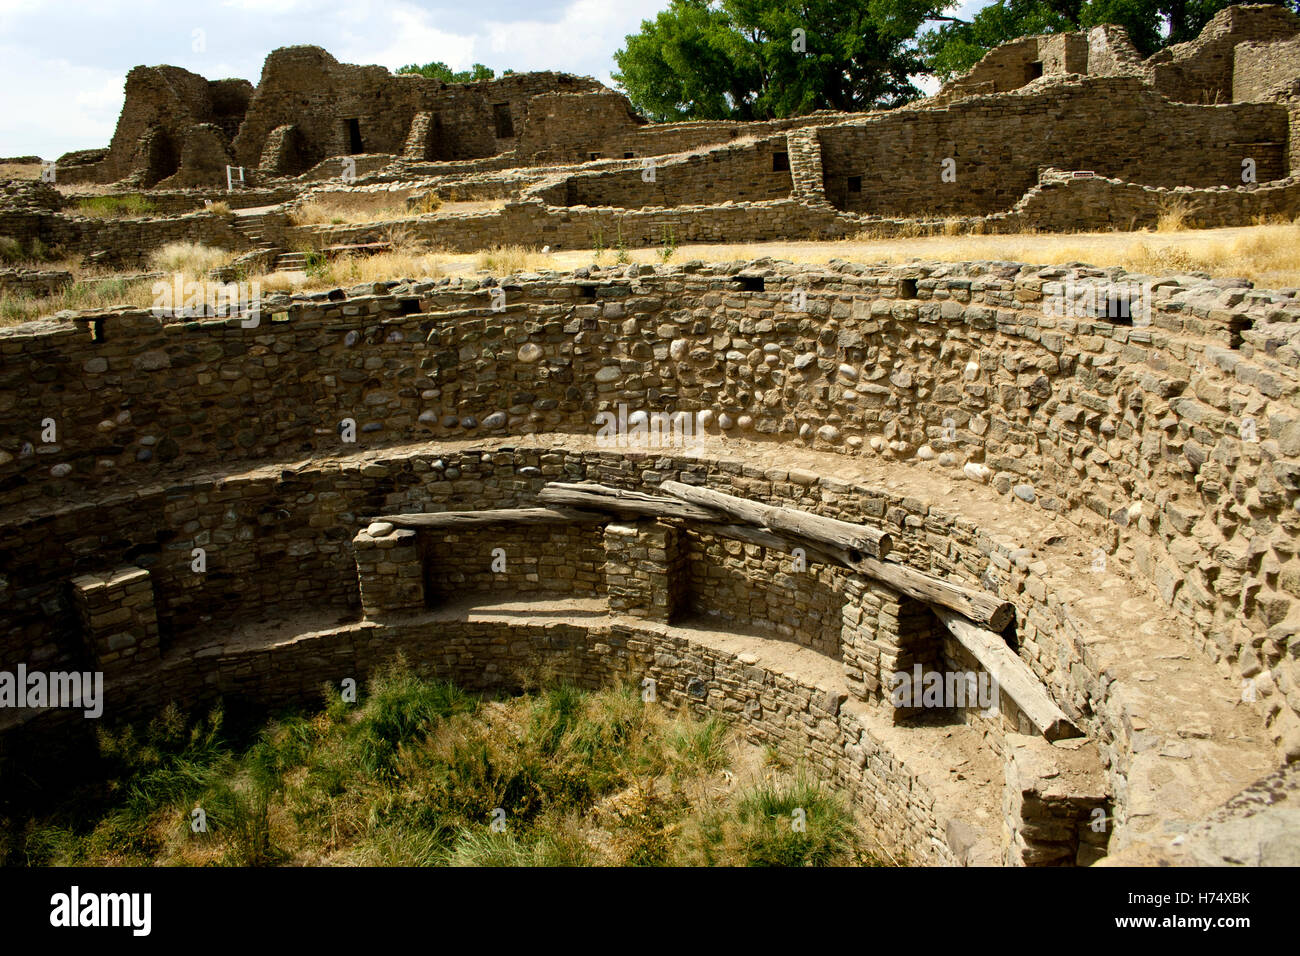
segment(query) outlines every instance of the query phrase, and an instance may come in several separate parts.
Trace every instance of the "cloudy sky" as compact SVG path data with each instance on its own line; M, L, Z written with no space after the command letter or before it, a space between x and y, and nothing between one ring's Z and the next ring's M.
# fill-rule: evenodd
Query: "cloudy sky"
M397 68L408 63L442 60L458 70L480 61L498 70L556 70L592 76L611 85L612 55L640 23L668 5L664 0L327 0L0 0L0 156L35 154L51 160L66 151L108 145L122 105L125 74L135 65L175 64L209 78L242 77L257 83L265 55L277 47L299 44L322 45L341 61ZM975 10L987 0L971 0L965 6Z

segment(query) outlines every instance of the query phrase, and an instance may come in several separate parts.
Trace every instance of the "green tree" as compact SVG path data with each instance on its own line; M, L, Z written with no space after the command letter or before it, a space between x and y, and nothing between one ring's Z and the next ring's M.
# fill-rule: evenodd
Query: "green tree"
M467 71L453 71L445 62L437 61L423 65L411 64L399 68L396 72L400 74L417 74L428 78L441 80L450 83L454 82L459 83L495 79L494 70L482 64L476 63ZM512 73L514 71L508 70L503 75Z
M668 9L641 24L641 32L627 37L625 47L614 55L618 70L614 76L637 108L657 121L692 119L763 119L801 114L820 109L856 111L897 105L919 95L910 78L925 69L911 41L926 16L940 13L934 5L901 0L672 0Z

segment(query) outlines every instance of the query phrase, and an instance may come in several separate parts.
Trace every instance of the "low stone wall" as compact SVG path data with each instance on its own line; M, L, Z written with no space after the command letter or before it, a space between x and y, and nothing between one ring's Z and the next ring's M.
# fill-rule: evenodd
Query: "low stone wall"
M49 212L6 213L0 210L0 235L13 237L27 247L37 240L48 247L58 247L65 255L82 257L103 264L125 267L140 267L146 264L151 253L171 243L195 243L223 249L241 251L250 248L250 242L235 226L232 217L200 212L169 218L107 219L79 217Z
M73 282L72 274L65 271L31 270L25 269L0 269L0 293L13 296L42 297L55 295Z
M792 191L788 148L785 135L717 148L701 154L644 161L642 165L606 171L579 172L566 177L557 185L526 190L524 196L537 196L554 206L616 207L626 209L707 205L721 202L759 202L789 197ZM653 169L643 165L652 161Z

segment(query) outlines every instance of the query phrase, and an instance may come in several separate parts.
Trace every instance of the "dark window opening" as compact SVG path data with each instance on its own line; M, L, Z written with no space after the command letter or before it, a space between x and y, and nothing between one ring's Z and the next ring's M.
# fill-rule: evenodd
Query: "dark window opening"
M404 316L418 313L420 310L419 300L416 298L403 298L398 301L398 314Z
M635 153L631 151L625 151L623 158L628 159L635 157Z
M790 167L789 156L788 152L774 152L772 155L772 170L776 172L790 171Z
M1027 83L1043 76L1044 68L1042 61L1032 61L1026 64L1025 73L1025 82Z
M492 108L495 127L496 138L509 138L514 136L513 122L508 102L499 104L494 104Z
M363 153L363 146L359 124L359 119L355 118L350 118L345 120L347 126L348 140L349 140L348 149L349 154L358 154Z
M1229 323L1230 348L1236 350L1240 348L1244 341L1242 333L1247 329L1251 328L1252 324L1251 320L1245 317L1237 316L1232 316Z
M602 158L602 154L598 152L589 152L589 161L594 161L598 160Z
M862 189L862 176L851 176L847 178L847 191L850 193L861 193Z
M597 290L594 285L578 286L579 295L583 299L589 301L594 301L597 297Z
M738 276L737 279L741 291L752 292L763 292L765 289L765 281L763 277L759 276Z
M898 298L903 299L915 299L917 296L917 280L913 278L904 278L899 280L898 287Z
M1115 325L1133 326L1130 298L1126 295L1112 292L1107 294L1106 306L1103 317Z

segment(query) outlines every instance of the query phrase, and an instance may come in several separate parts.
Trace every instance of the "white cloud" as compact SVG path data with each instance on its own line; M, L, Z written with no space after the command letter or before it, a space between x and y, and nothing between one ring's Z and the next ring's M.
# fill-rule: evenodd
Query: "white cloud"
M406 3L394 4L357 4L367 9L364 15L354 18L360 26L370 27L366 33L349 33L346 40L331 52L342 61L382 65L394 70L404 65L443 61L455 69L465 69L475 61L476 40L473 36L445 31L434 25L434 15L430 12Z
M111 138L123 101L124 77L115 71L69 63L65 60L43 59L35 52L0 46L0 88L21 93L8 99L3 108L4 126L0 131L0 155L37 154L48 160L70 150L106 145Z
M81 3L39 0L0 0L0 155L36 152L49 158L69 149L107 145L120 110L125 74L134 64L175 64L215 80L233 76L258 81L265 56L278 46L320 44L342 61L389 67L440 60L459 70L481 61L498 70L552 70L592 76L612 86L613 55L628 35L667 6L668 0L379 0L109 0ZM193 50L192 31L205 30L206 50ZM969 15L986 0L966 0L959 15ZM116 42L103 42L110 32Z
M508 22L485 20L487 47L492 53L492 59L517 70L553 70L608 77L614 52L623 46L626 35L637 31L642 20L654 17L665 5L664 0L625 0L616 4L600 0L573 0L558 21L522 20Z

